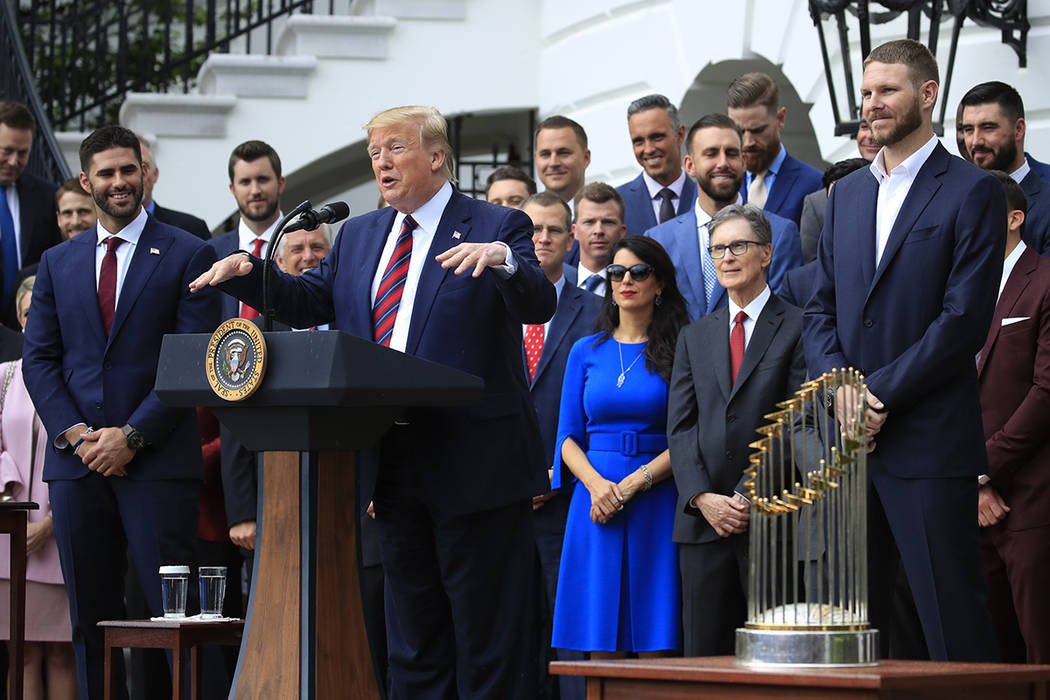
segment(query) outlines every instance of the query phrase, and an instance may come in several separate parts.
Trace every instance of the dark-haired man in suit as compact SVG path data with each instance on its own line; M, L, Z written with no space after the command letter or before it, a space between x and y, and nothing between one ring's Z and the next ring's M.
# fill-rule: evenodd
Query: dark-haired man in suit
M977 364L980 381L982 415L989 470L979 477L978 514L991 609L1003 662L1050 664L1050 598L1045 594L1050 586L1050 506L1046 500L1050 489L1050 259L1040 256L1022 240L1027 206L1023 190L1008 174L996 171L1007 193L1008 217L1006 254L994 316Z
M158 566L193 562L202 474L202 456L196 411L162 406L153 390L161 341L165 334L211 332L218 323L214 294L194 296L185 287L215 261L214 251L192 235L152 219L141 206L143 190L138 140L130 130L110 125L94 131L80 146L81 184L96 200L98 226L49 250L41 257L25 339L23 372L26 384L53 446L45 458L43 477L49 482L55 534L69 601L80 696L89 700L103 697L104 643L97 621L123 617L122 577L128 545L152 614L162 615ZM118 698L125 695L123 682L116 683Z
M863 113L882 149L869 168L858 170L838 181L831 192L818 252L815 290L805 309L804 344L811 377L836 368L855 367L866 376L871 486L869 497L870 618L887 639L894 577L903 562L932 660L986 661L997 657L981 567L977 522L977 476L987 470L974 357L982 344L992 315L1005 241L1005 198L997 179L946 152L933 133L932 114L938 91L938 65L926 46L908 39L878 46L865 60L862 87Z
M424 410L401 417L375 448L360 455L361 502L372 497L386 582L387 629L393 697L534 698L537 691L536 626L538 581L530 499L550 488L522 360L522 324L544 323L555 313L556 293L537 264L531 239L532 223L524 213L456 193L450 181L454 172L445 119L431 107L399 107L379 113L368 123L369 153L380 193L391 206L349 220L319 268L295 277L273 272L277 318L297 328L333 319L340 330L483 378L486 391L480 403L473 407ZM226 280L223 289L257 305L261 299L262 271L258 257L236 254L221 261L192 284L194 291Z
M635 157L644 171L633 180L617 188L624 200L626 211L625 215L626 235L642 235L645 231L686 212L692 207L696 197L696 184L682 169L682 150L686 129L680 122L677 108L663 95L653 94L634 100L627 110L629 132Z

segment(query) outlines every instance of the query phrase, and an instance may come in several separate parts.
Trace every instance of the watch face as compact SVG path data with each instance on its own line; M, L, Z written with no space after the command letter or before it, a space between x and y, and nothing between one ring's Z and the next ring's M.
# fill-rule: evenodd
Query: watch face
M127 446L133 450L140 450L145 446L145 442L141 434L136 431L134 431L127 435Z

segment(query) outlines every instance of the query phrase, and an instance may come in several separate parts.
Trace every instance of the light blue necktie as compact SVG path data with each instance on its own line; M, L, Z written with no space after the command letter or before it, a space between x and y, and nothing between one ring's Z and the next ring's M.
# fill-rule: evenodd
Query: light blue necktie
M713 260L707 248L708 246L704 245L700 253L705 295L705 306L709 306L714 288L717 281L717 275ZM704 242L709 245L709 237L707 234L706 224L704 228L705 233L704 238Z
M2 255L3 290L3 300L5 307L11 296L20 267L17 252L17 246L15 236L14 220L7 202L7 188L15 185L0 187L0 255Z

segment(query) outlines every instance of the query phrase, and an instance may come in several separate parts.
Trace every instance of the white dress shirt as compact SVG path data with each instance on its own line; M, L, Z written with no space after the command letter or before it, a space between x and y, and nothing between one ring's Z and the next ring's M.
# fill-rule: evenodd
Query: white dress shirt
M121 230L116 232L111 232L105 229L99 220L97 224L97 241L95 249L95 264L96 292L98 288L102 263L106 254L107 246L104 241L112 236L117 236L126 241L115 249L117 264L116 289L114 308L119 304L122 286L131 260L147 220L147 212L141 207L137 216Z
M17 254L18 266L21 269L22 252L20 242L21 235L20 218L20 204L17 192L17 180L10 185L5 187L5 197L13 222L13 228Z
M1027 177L1031 170L1031 167L1026 157L1023 161L1021 166L1014 171L1010 173L1010 177L1019 184Z
M656 221L660 223L660 209L662 204L662 200L657 198L657 194L663 190L665 186L656 181L643 170L642 175L645 184L649 194ZM674 210L677 214L681 196L684 186L686 176L684 169L675 181L666 186L672 191L673 195L671 202Z
M1020 241L1011 253L1005 259L997 297L997 303L1009 278L1017 262L1027 247L1024 241Z
M581 264L577 267L578 276L577 287L586 290L585 282L594 276L598 276L604 280L607 279L607 270L604 268L597 272L592 272L588 270ZM593 293L604 298L606 285L604 283L597 286L593 291Z
M255 238L263 238L264 244L261 253L265 257L266 247L269 243L274 233L276 226L283 217L283 212L277 211L277 218L260 236L250 229L242 216L239 221L238 230L238 235L239 249L245 251L252 252Z
M885 148L881 149L869 167L879 183L876 214L876 240L875 263L877 268L900 210L918 173L938 143L938 137L934 136L926 143L897 166L889 173L885 172L884 158Z
M760 315L771 295L771 289L766 285L761 293L745 307L742 308L736 305L730 296L728 301L729 311L729 332L731 336L737 314L743 309L747 317L743 322L745 337L745 351L751 339L757 319Z

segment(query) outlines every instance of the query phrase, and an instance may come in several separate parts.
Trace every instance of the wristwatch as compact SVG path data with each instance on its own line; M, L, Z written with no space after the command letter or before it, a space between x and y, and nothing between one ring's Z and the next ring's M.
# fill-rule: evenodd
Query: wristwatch
M136 452L146 446L146 441L142 434L130 424L126 424L121 428L126 438L126 443L128 448Z

